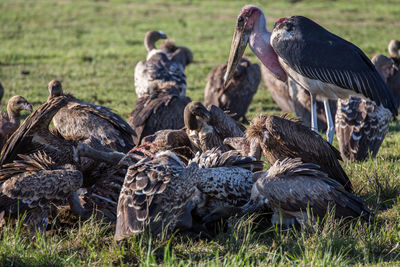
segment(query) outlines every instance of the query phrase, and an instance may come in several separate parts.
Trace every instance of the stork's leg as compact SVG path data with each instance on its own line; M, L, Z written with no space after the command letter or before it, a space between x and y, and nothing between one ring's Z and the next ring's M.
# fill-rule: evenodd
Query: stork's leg
M335 131L329 104L329 100L328 99L324 99L324 106L326 114L327 126L327 135L328 141L331 145L332 144Z
M311 129L316 132L318 133L318 125L317 118L316 101L316 96L314 95L310 92L311 102Z

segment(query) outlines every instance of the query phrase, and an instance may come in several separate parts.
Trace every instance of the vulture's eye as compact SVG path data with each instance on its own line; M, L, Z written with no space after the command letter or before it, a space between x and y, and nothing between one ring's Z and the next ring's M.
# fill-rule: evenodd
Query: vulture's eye
M238 26L239 26L243 25L244 19L242 16L240 16L237 21Z

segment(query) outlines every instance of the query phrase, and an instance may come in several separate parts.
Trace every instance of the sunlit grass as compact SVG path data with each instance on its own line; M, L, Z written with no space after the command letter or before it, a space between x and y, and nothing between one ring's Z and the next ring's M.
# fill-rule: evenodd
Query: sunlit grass
M136 97L134 92L133 71L136 63L145 58L143 38L145 31L153 29L162 30L179 44L189 47L194 53L194 63L187 68L188 95L194 100L202 100L207 74L217 65L227 60L237 13L246 1L135 1L106 0L100 1L45 1L2 0L0 4L0 80L6 90L2 103L15 94L21 94L37 107L47 99L47 83L54 78L61 79L66 90L87 101L108 106L126 118L133 108ZM40 235L30 236L24 227L7 224L0 231L0 265L60 266L83 265L216 265L225 266L248 265L323 265L332 266L386 263L400 264L400 211L399 198L400 188L399 175L400 143L399 124L394 121L377 157L361 163L342 163L352 181L356 192L365 199L377 216L375 223L367 224L356 221L349 223L337 223L328 216L326 223L305 231L295 230L284 232L266 225L256 227L257 218L252 217L231 220L229 231L219 234L214 240L193 240L177 235L167 240L154 240L145 235L131 238L121 243L114 243L112 226L102 224L91 220L61 229L54 229L46 236ZM269 30L275 20L283 16L300 15L308 16L335 33L356 44L371 57L377 53L386 53L386 46L391 39L400 39L400 1L375 1L369 0L343 1L295 1L253 1L255 5L262 7L267 17ZM260 113L271 114L281 114L264 85L261 85L249 110L249 120ZM248 49L245 54L254 62L258 61Z

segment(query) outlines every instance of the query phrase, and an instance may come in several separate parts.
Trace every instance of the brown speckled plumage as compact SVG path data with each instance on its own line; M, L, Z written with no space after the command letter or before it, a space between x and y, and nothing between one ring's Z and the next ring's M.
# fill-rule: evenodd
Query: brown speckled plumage
M249 139L254 138L259 142L268 161L273 164L278 160L282 160L286 158L301 158L302 162L318 164L321 168L321 170L327 173L329 177L336 180L344 186L348 192L352 190L351 182L338 161L341 157L339 152L319 135L311 130L307 127L298 122L281 117L273 116L266 116L260 115L253 120L246 133Z
M53 118L53 122L55 127L62 137L68 140L72 140L80 142L91 137L91 136L97 138L105 146L114 150L126 153L135 145L133 140L136 136L136 134L132 128L119 116L106 107L87 103L76 98L70 94L66 94L65 96L68 100L68 104L60 109ZM49 83L50 100L53 96L64 95L61 82L54 80Z
M370 152L372 157L376 155L382 143L389 128L389 124L391 120L391 112L382 106L377 106L373 101L362 99L358 97L352 97L349 99L338 101L338 109L335 120L337 136L342 157L351 160L356 160L360 161L366 159Z
M296 219L299 223L308 225L309 221L313 222L318 216L321 220L329 210L335 208L335 218L340 218L349 219L360 216L367 221L373 214L362 199L346 191L342 185L319 170L319 166L311 163L302 163L300 159L290 159L286 158L275 162L273 166L260 177L258 179L253 186L250 201L241 209L245 212L249 212L260 206L266 205L272 208L276 215L275 222L278 222L281 215L283 219ZM310 213L306 213L309 207Z
M170 232L176 228L183 228L190 229L193 223L192 212L201 218L217 207L223 205L242 205L249 198L252 181L252 172L239 166L250 167L252 159L241 157L239 152L226 155L214 150L203 156L199 155L185 167L184 163L173 153L169 151L160 152L152 159L143 160L129 167L121 193L118 205L118 215L115 239L119 240L133 234L149 230L154 234L159 234L168 224Z
M241 128L237 122L219 108L213 105L207 109L199 102L194 101L187 105L184 112L184 117L187 134L196 150L205 151L217 147L224 151L230 150L230 147L223 143L224 139L228 137L240 137L244 136L243 128Z
M159 83L171 81L172 82L176 82L179 93L182 97L186 95L186 79L184 67L181 63L178 63L169 58L169 54L165 51L156 49L154 45L147 48L148 52L146 60L138 62L135 68L135 74L134 74L136 94L138 98L152 94L157 87ZM163 37L157 32L153 31L155 38L153 42L162 38L166 38L165 33ZM146 42L147 35L146 33L145 42Z
M17 154L30 154L42 150L57 163L61 163L63 164L76 162L76 157L72 141L68 141L57 135L54 135L49 129L49 125L53 117L60 109L68 104L68 99L65 95L60 97L55 97L49 100L29 116L25 120L21 126L16 130L3 147L1 154L1 164L10 163L18 157Z
M39 217L29 223L34 227L46 226L46 215L49 209L49 203L58 200L66 200L79 189L82 184L82 173L71 164L60 165L55 162L47 155L40 151L30 155L19 155L19 159L11 163L4 164L0 170L0 182L1 186L0 203L0 210L4 211L8 214L15 214L33 210L34 217Z
M129 116L128 122L138 135L135 138L135 143L139 144L144 137L153 134L157 131L165 129L181 129L184 125L183 111L184 111L186 105L192 100L185 96L180 96L178 87L175 82L166 82L159 85L155 91L150 95L139 98L136 102L135 108Z

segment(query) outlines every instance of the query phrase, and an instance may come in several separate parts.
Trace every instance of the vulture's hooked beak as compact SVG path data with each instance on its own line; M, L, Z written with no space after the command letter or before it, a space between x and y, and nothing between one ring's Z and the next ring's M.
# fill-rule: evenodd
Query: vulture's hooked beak
M200 116L204 118L208 121L210 120L212 115L208 110L204 109L202 109L201 112Z
M230 53L227 67L226 72L224 76L224 87L226 88L236 69L243 55L247 45L249 41L250 33L252 33L248 30L246 30L246 23L236 27L232 41Z
M29 103L25 103L24 105L24 109L30 112L34 111L33 110L33 106Z

